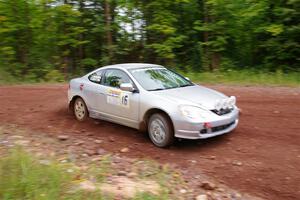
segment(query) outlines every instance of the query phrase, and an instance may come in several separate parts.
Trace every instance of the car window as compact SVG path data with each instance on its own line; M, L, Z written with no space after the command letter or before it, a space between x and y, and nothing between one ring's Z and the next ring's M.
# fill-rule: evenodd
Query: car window
M120 88L120 85L123 83L129 83L133 84L131 80L128 75L124 72L120 70L116 69L109 69L111 70L107 70L105 74L104 85L113 87Z
M143 88L149 91L161 90L174 88L191 86L194 85L194 84L180 75L176 73L165 68L144 68L140 69L134 69L130 70L130 72Z
M103 70L99 70L95 72L90 75L89 75L88 79L92 82L100 84L102 79Z

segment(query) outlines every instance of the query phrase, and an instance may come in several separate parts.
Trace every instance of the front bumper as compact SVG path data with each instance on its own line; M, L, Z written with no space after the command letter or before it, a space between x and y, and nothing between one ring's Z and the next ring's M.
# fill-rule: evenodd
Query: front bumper
M204 122L188 122L179 120L174 122L175 128L175 137L189 139L204 139L208 138L213 137L227 133L231 131L237 127L239 115L238 108L230 113L222 116L216 116L215 119L211 119L209 122L211 126L211 128L207 128L204 126Z

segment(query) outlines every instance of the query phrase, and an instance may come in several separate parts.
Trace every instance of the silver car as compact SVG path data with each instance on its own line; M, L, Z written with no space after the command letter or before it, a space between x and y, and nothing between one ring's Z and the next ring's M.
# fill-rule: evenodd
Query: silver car
M162 66L153 64L133 63L106 66L95 70L82 77L73 79L70 81L68 93L69 106L78 121L85 121L88 117L105 120L131 127L140 130L147 131L152 142L159 147L165 147L171 144L175 138L198 139L204 139L227 133L235 129L238 123L239 110L236 106L236 98L233 96L229 97L219 92L193 83L188 79Z

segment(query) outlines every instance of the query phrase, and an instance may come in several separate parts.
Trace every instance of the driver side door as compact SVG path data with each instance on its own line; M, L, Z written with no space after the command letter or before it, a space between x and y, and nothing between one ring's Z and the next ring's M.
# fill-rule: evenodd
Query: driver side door
M107 120L113 121L117 123L136 128L139 126L138 119L140 94L138 92L134 92L122 91L119 86L123 83L130 83L136 87L134 83L124 70L116 69L107 69L105 73L103 78L104 78L103 82L105 102L104 103L103 112L105 113Z

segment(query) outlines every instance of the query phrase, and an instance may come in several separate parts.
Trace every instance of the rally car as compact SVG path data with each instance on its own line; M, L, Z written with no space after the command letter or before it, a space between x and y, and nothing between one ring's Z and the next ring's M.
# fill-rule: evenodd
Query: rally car
M127 64L119 64L102 67L91 72L82 77L73 79L70 81L68 93L69 107L73 112L77 120L82 121L86 120L88 117L105 120L127 126L137 129L147 131L152 142L159 147L165 147L171 145L175 138L198 139L203 139L225 134L235 129L238 123L239 114L239 110L236 105L236 99L233 95L229 97L217 91L192 83L189 79L184 77L177 73L159 65L139 63L129 63Z

